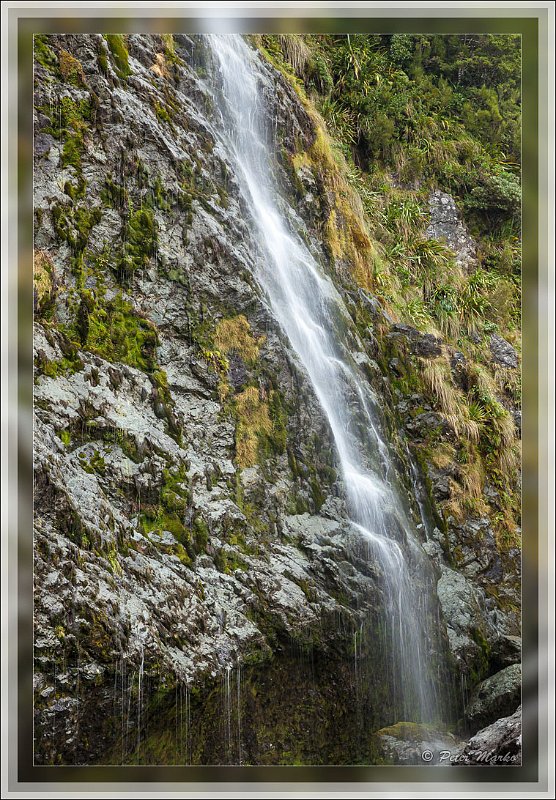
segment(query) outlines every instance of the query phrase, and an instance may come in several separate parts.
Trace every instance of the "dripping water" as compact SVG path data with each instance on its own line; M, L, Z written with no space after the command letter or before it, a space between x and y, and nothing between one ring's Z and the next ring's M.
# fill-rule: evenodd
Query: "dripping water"
M273 133L269 118L273 110L264 97L275 95L275 81L259 55L238 35L212 35L207 38L214 61L210 79L218 116L216 133L231 162L251 221L257 245L255 274L276 318L309 378L332 433L353 528L366 543L381 576L383 647L385 660L381 668L390 689L393 717L423 722L441 720L443 713L438 684L438 638L434 574L395 485L395 472L382 427L378 401L349 351L363 349L347 324L348 312L335 286L289 221L298 217L280 193L275 164Z

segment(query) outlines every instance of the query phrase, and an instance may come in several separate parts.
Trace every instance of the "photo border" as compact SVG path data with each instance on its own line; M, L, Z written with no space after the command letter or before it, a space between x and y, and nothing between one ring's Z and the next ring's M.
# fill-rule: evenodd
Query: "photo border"
M453 15L438 16L414 3L402 16L392 16L392 8L369 3L354 9L314 8L320 15L277 17L275 8L255 9L252 17L240 9L197 9L199 16L175 16L176 8L140 8L142 17L122 16L125 6L88 9L70 6L22 8L22 4L8 4L9 58L17 57L17 68L7 92L9 107L17 107L17 141L8 138L9 189L8 219L17 220L8 230L8 246L17 270L9 269L8 293L16 289L18 304L9 306L8 349L8 378L17 374L17 428L13 426L13 407L9 416L9 498L18 497L17 520L8 518L8 560L11 565L6 583L11 612L16 605L17 616L9 615L11 685L9 718L17 721L17 739L13 735L8 744L17 751L17 758L10 754L11 788L43 784L51 791L85 790L92 781L95 792L111 786L131 790L155 783L157 791L203 782L205 791L225 783L230 787L239 782L241 791L254 791L258 782L271 792L272 786L319 784L324 792L343 782L352 791L393 791L417 784L422 792L449 791L457 784L471 792L478 784L486 791L510 791L540 788L541 768L549 765L538 749L548 744L546 735L539 738L539 677L548 678L544 670L546 621L538 615L549 596L539 597L539 590L548 589L551 576L543 574L550 562L548 558L550 517L539 517L539 453L539 437L548 407L542 405L547 387L539 378L539 324L550 322L554 311L542 304L550 303L551 274L539 276L539 249L549 228L545 212L539 217L539 179L542 175L543 192L550 192L549 172L539 173L539 158L548 159L539 136L539 114L549 110L538 103L543 56L539 33L548 22L548 8L500 8L507 16L479 16L481 3L470 9L450 5ZM523 45L523 538L523 657L524 742L522 767L451 767L449 782L444 771L435 767L365 766L195 767L63 766L39 767L32 764L32 505L32 223L32 33L161 32L205 33L211 31L253 33L387 33L521 33ZM8 406L13 406L15 381L9 384ZM546 461L542 482L550 478L550 460ZM543 639L539 649L539 622Z

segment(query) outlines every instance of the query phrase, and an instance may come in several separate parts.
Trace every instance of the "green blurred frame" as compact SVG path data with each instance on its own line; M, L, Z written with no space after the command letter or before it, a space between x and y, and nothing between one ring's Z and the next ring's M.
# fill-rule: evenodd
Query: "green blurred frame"
M189 17L161 16L162 10L137 18L121 18L121 10L98 9L99 17L91 16L91 9L43 9L49 16L36 17L36 9L10 9L11 47L17 46L18 103L17 144L9 142L17 150L18 240L17 258L18 268L18 411L21 429L31 430L32 390L32 34L36 33L81 33L102 32L143 33L205 33L209 32L274 33L514 33L522 36L523 164L523 388L523 591L524 683L524 760L520 767L454 767L449 771L431 767L360 766L282 767L41 767L33 765L32 694L32 449L30 437L20 435L18 444L18 538L11 537L13 565L17 562L18 639L17 688L17 764L13 763L12 785L36 791L40 782L48 790L101 790L118 783L118 789L152 789L183 790L203 781L202 790L218 789L221 781L230 786L237 781L246 792L265 782L264 791L309 783L326 791L342 786L349 791L407 790L407 783L418 784L419 791L481 787L486 791L538 789L538 556L539 550L538 371L539 205L539 28L544 9L515 9L524 16L478 17L476 9L453 9L459 16L426 16L427 9L414 8L410 12L421 16L391 17L392 9L369 9L364 16L359 8L351 17L216 17Z

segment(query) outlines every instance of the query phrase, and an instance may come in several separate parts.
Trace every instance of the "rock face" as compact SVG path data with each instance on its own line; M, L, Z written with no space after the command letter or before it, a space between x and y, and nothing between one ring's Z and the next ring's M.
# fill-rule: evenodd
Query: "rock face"
M492 334L490 341L490 349L492 354L492 358L494 362L510 369L518 369L519 363L517 353L510 343L497 334Z
M496 765L504 765L517 766L521 764L522 739L521 734L521 726L522 718L520 705L517 710L510 716L499 719L473 736L462 750L454 765L468 764L489 766Z
M500 715L508 716L513 713L516 708L520 704L521 694L521 664L513 664L488 678L477 686L466 708L465 719L470 730L477 730L495 722Z
M429 198L430 218L430 223L427 229L427 237L443 241L455 254L457 263L464 269L469 269L475 264L477 245L466 229L458 213L453 196L436 189Z
M46 265L36 304L34 339L35 386L35 760L36 764L178 763L364 763L376 755L373 732L397 719L377 649L382 599L380 570L348 519L330 433L312 388L252 278L254 245L236 178L212 132L212 99L204 83L206 51L202 38L129 35L123 51L113 36L48 36L49 58L37 62L35 73L35 263ZM453 527L426 542L439 574L438 592L451 650L470 685L516 659L515 625L487 601L481 580L497 566L485 525L483 543L465 552L466 566L448 565L447 546L461 547L470 529ZM421 406L421 399L400 400L379 367L382 343L345 321L360 346L353 358L365 368L388 417L410 513L419 521L419 480L409 486L406 436L418 438L433 427L453 436L445 421L425 406L397 433L398 401ZM314 138L312 123L289 83L267 64L276 91L270 97L279 151L291 155ZM357 299L419 358L434 359L443 351L440 339L394 321L369 294ZM318 185L308 169L300 217L324 265L329 262L320 232ZM433 235L459 237L452 207L439 194ZM83 66L68 79L54 65L63 50ZM451 493L451 475L437 474L436 497ZM292 179L282 164L284 187Z

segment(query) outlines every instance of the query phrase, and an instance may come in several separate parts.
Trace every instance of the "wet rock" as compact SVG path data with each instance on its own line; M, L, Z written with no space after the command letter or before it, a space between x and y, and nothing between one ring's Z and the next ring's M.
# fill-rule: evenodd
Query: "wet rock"
M391 325L394 321L390 315L382 305L379 300L364 289L358 289L358 296L363 302L370 312L372 317L379 321L381 320Z
M502 634L491 644L491 661L494 667L499 670L516 663L521 663L522 653L522 642L521 637L509 634Z
M410 352L415 355L426 358L434 358L442 355L442 340L430 334L425 334L421 332L409 325L400 323L392 325L388 338L395 339L404 338L408 343Z
M456 758L463 748L464 743L451 734L436 729L431 725L425 725L407 722L399 722L394 725L379 730L376 735L377 742L384 759L387 763L403 765L439 765L447 762L450 757Z
M405 423L405 428L408 434L414 439L430 440L436 433L444 438L450 437L452 433L451 429L443 416L433 411L426 411L408 419Z
M235 390L241 389L247 382L249 375L244 361L237 354L233 353L228 357L229 364L228 377L231 386Z
M492 334L490 338L490 348L493 361L507 368L517 369L519 365L519 359L517 353L510 343L497 334Z
M428 466L428 475L431 482L431 486L434 499L438 502L448 499L452 496L454 488L454 481L458 474L458 470L455 464L450 465L444 468L436 468L432 464Z
M516 708L520 704L521 692L521 664L512 664L484 681L477 686L465 710L465 722L470 731L475 731L489 725L501 717L513 714Z
M467 362L465 356L460 352L454 352L451 357L450 363L453 379L456 384L462 391L467 392L469 389L469 381L466 366L467 368Z
M467 742L454 765L463 764L470 764L490 766L497 765L521 765L522 737L522 714L520 705L515 712L508 716L499 719L481 730Z
M444 617L446 621L450 648L463 673L480 672L485 670L488 660L489 641L497 638L497 632L486 606L484 593L461 574L442 564L441 573L437 586L437 592Z
M35 156L41 156L46 155L55 144L55 139L49 134L45 134L39 133L35 136L34 143L34 152Z

